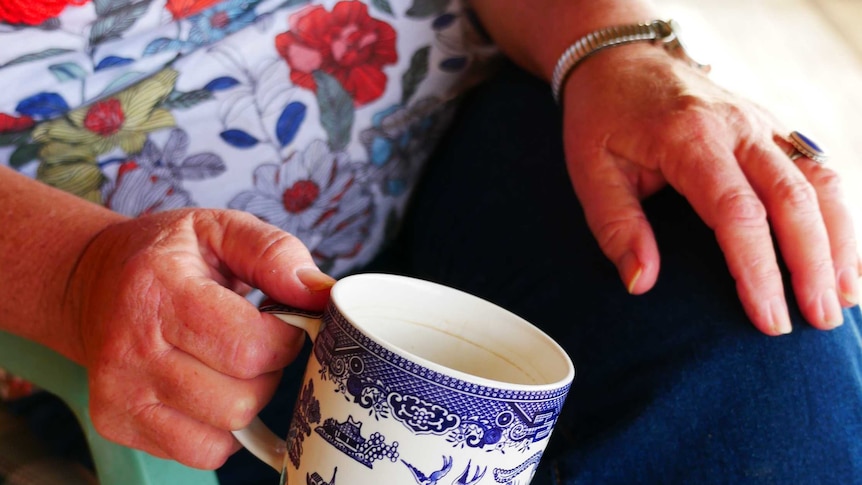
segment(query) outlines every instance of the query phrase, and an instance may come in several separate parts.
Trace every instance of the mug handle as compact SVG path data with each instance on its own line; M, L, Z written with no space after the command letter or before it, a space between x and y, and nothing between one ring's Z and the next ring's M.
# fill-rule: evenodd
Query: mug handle
M249 451L259 459L281 473L283 465L284 455L286 451L286 442L269 429L259 418L255 417L247 427L232 431L237 440ZM322 328L322 312L312 312L281 304L272 303L261 306L260 311L271 314L289 324L304 330L309 336L313 344Z

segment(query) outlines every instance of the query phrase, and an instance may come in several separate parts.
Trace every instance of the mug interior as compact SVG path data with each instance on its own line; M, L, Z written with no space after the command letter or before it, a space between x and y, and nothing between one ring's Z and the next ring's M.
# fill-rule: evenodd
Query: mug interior
M358 274L338 280L332 291L332 301L345 318L361 331L387 349L432 369L472 382L491 381L495 387L513 387L536 386L549 389L568 384L574 376L574 369L570 359L563 349L541 330L511 312L477 297L454 289L418 279L384 274Z

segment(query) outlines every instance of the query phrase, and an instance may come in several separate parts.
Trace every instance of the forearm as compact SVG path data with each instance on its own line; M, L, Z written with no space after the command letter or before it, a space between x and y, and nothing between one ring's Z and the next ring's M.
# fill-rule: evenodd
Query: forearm
M0 274L0 328L44 344L75 360L80 357L79 340L74 325L61 309L68 279L79 257L91 239L105 227L125 218L106 209L35 181L0 165Z
M647 0L472 0L472 4L487 30L498 45L512 60L543 79L549 80L557 60L567 47L586 34L599 29L615 25L637 23L657 18L656 8Z

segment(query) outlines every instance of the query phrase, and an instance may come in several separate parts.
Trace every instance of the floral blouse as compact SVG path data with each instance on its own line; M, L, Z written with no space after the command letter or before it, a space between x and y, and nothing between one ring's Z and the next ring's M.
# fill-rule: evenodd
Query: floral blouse
M495 51L477 27L463 0L323 0L0 0L0 161L43 182L130 216L192 206L245 210L301 238L323 270L337 277L370 260L397 226L421 168L452 115L453 101L469 84L481 78Z

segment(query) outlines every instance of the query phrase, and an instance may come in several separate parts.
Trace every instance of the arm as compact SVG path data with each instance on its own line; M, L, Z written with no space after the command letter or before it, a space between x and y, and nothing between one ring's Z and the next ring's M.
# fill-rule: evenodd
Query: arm
M177 210L128 219L0 167L0 202L3 230L0 240L0 276L4 281L0 295L0 327L51 347L85 366L90 383L90 412L96 429L108 439L195 467L215 469L239 446L229 431L246 426L270 398L279 381L281 369L293 360L304 342L304 333L267 314L263 314L242 295L255 286L276 300L311 309L322 309L334 280L318 271L308 251L296 238L243 212L197 209Z
M104 228L126 218L74 196L34 181L0 165L0 225L3 229L0 238L0 278L3 282L3 296L0 300L0 328L41 343L79 363L83 363L83 352L78 329L64 323L60 303L64 301L68 282L80 256L93 238Z
M782 138L790 132L761 108L712 84L704 74L669 55L661 47L642 42L603 50L580 64L563 85L563 135L570 176L591 228L605 254L614 262L629 292L639 294L649 290L657 281L660 252L639 201L668 183L685 197L715 234L736 283L741 302L754 326L773 336L791 331L777 254L778 249L791 272L792 288L805 318L817 328L830 329L842 323L841 307L859 303L859 263L851 218L841 200L838 179L832 171L805 158L793 162L786 156L787 144ZM549 79L558 57L572 43L590 31L616 25L643 22L660 17L648 2L613 0L589 1L519 1L473 0L473 4L491 35L511 58L540 77Z

